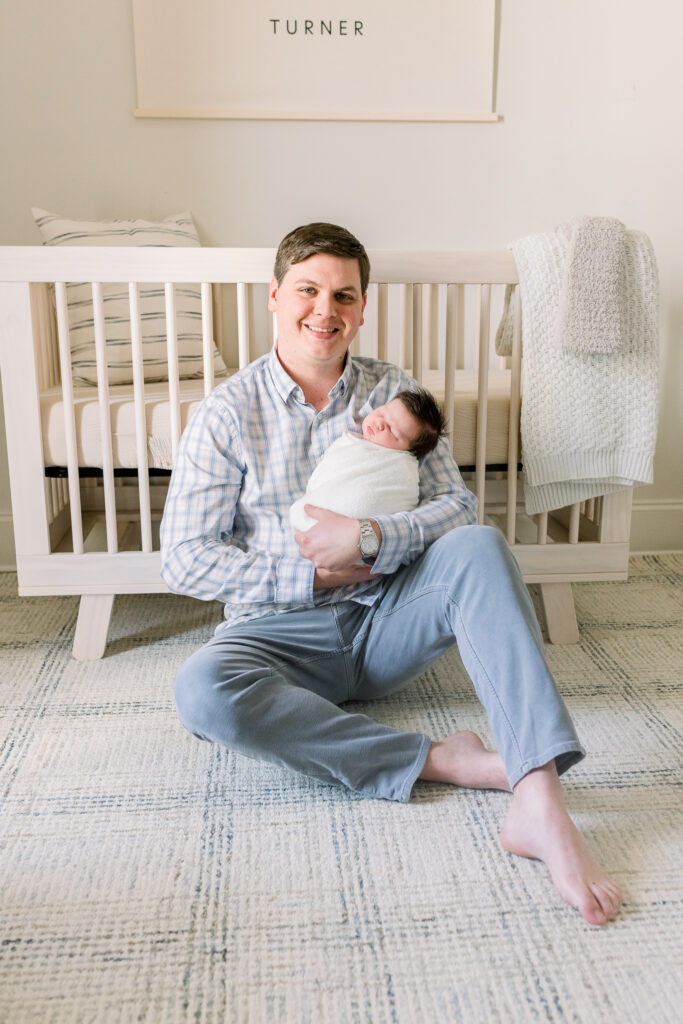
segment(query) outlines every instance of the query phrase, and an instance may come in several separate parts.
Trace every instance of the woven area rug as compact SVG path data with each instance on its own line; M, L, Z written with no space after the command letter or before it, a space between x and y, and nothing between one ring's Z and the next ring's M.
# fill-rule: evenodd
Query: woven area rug
M70 654L78 602L75 598L16 598L16 576L0 574L0 793L0 1020L5 1024L25 1022L205 1022L329 1024L416 1024L420 1022L680 1022L683 1002L683 555L633 557L629 582L574 586L581 636L579 645L547 648L547 654L590 756L565 777L568 805L592 849L623 887L626 901L619 920L602 929L591 927L556 895L544 866L505 854L496 840L510 797L420 784L408 805L371 801L197 741L177 725L170 691L176 668L211 634L218 607L164 595L117 597L107 657L96 663L75 663ZM491 735L455 651L395 698L369 706L370 713L393 724L440 737L460 727Z

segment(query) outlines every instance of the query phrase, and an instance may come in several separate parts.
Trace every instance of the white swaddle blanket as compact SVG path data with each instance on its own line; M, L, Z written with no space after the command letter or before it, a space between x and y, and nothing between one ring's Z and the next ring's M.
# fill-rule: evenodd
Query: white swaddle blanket
M304 504L312 504L349 517L361 518L412 510L419 504L419 475L418 460L410 452L389 449L368 441L357 435L346 432L328 448L309 479L304 496L290 507L290 520L295 531L306 531L318 522L304 512Z

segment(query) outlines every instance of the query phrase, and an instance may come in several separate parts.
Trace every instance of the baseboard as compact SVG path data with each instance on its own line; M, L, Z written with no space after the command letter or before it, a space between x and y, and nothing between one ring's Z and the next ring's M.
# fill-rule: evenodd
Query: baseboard
M632 514L631 549L632 553L675 551L683 550L683 500L661 500L634 502ZM0 514L0 571L15 571L16 563L12 522L12 516L8 513Z
M632 553L648 553L683 550L683 500L669 500L660 499L649 501L634 501L632 509L631 538L630 548Z

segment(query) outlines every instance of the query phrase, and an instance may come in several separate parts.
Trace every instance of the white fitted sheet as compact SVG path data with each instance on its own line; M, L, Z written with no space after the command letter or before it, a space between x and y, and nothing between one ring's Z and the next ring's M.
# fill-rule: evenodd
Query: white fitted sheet
M475 462L478 392L478 384L476 371L456 371L454 408L448 416L454 427L454 456L459 466L471 466ZM150 468L172 469L170 407L167 382L145 384L145 399L148 463ZM114 468L131 468L137 466L133 385L115 385L109 389ZM487 464L504 464L507 460L507 452L510 370L490 372L487 423ZM74 389L78 460L79 466L101 468L103 463L97 389L89 387ZM67 466L67 456L63 400L60 386L40 395L45 466ZM203 398L203 381L181 381L179 385L181 430L185 428L190 417ZM427 371L422 382L442 403L444 394L439 371Z

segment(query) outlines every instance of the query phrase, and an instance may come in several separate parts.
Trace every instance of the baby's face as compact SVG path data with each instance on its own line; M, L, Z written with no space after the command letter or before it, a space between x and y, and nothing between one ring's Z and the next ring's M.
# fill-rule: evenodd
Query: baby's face
M362 422L361 428L364 439L384 447L399 450L409 450L411 444L421 434L421 426L419 422L409 411L400 399L394 399L388 403L377 408L367 415Z

